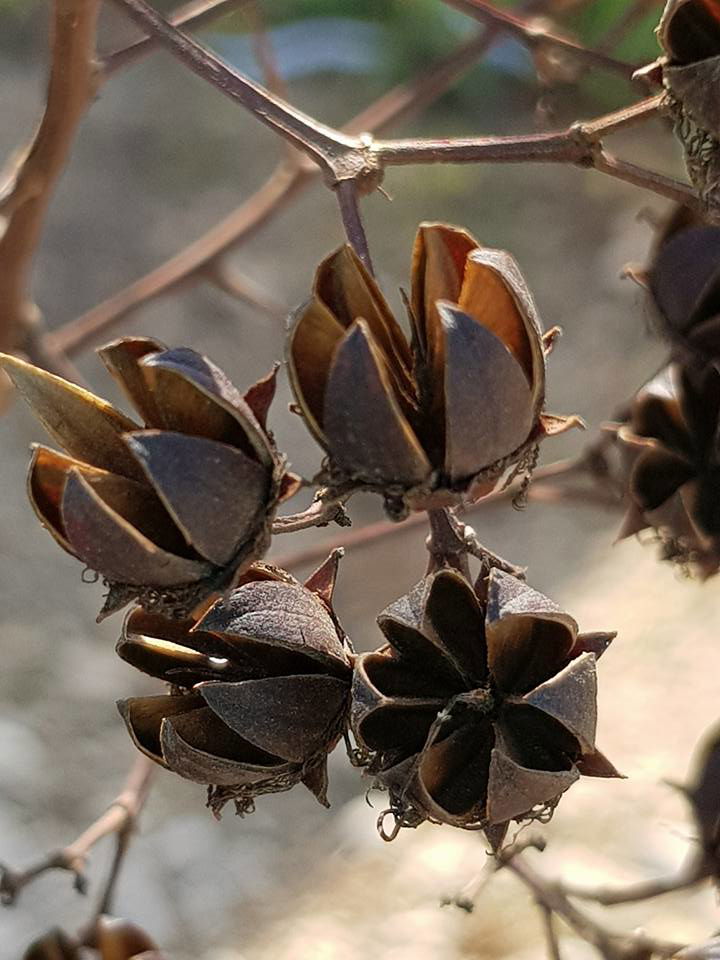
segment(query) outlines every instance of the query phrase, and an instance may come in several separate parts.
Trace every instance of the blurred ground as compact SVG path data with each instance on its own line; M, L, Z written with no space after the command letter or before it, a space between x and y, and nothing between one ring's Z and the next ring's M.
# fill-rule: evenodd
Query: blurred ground
M428 825L385 846L378 838L357 777L338 753L333 757L330 814L301 792L262 799L254 816L242 822L228 813L218 825L204 808L203 789L161 773L123 876L116 911L145 925L175 960L361 960L408 960L542 956L540 929L528 897L508 875L496 877L471 917L438 905L441 897L460 888L484 861L476 836ZM653 549L631 542L610 549L618 518L582 507L533 505L520 515L504 504L478 511L474 520L485 543L528 568L532 583L569 608L585 630L617 629L620 636L600 665L600 744L630 779L616 782L583 781L564 799L550 828L543 869L582 880L638 878L674 870L691 832L681 799L660 780L683 777L694 742L716 717L718 699L717 584L688 582L655 561ZM80 571L34 522L23 489L28 444L43 437L19 403L0 422L0 595L2 602L0 697L0 859L19 866L73 837L115 794L133 755L113 701L152 688L112 654L119 619L94 626L101 590L80 583ZM657 365L663 352L648 334L644 308L633 286L617 277L624 262L643 258L650 232L636 217L644 206L661 211L662 203L593 172L523 166L392 170L385 185L393 204L375 194L364 205L373 258L390 297L405 282L414 227L421 218L463 223L484 242L512 250L525 271L547 326L560 322L566 332L550 361L550 410L580 413L593 428ZM110 82L91 111L53 206L36 273L36 295L52 326L69 319L164 259L244 199L267 175L280 151L269 133L161 54ZM170 343L189 343L218 360L240 387L253 381L282 353L283 327L210 287L198 287L150 305L116 331L148 333ZM238 252L233 262L290 307L306 296L316 261L342 238L331 196L314 186ZM423 534L416 529L346 556L337 609L359 649L377 643L374 614L416 580L424 569ZM43 39L31 31L2 52L0 151L5 156L29 136L42 100ZM25 892L16 908L0 913L0 960L14 960L28 941L53 923L79 924L89 908L62 875L46 875ZM532 95L518 85L488 104L479 79L476 114L447 99L413 129L427 134L532 130ZM614 913L619 928L641 925L672 940L698 940L719 926L716 901L708 893L679 895ZM296 82L292 100L329 122L340 122L366 103L368 86L355 78L322 76ZM312 473L318 453L286 408L289 393L283 384L271 422L297 470ZM626 140L621 148L643 161L679 173L677 155L660 129L647 128L644 141ZM117 398L99 363L88 354L80 366L97 391ZM578 450L584 439L578 434L545 446L545 460ZM379 503L366 499L352 509L357 524L380 518ZM91 876L96 882L110 854L101 847L92 858ZM575 943L563 956L583 959L589 949ZM323 533L296 537L291 546L303 544Z

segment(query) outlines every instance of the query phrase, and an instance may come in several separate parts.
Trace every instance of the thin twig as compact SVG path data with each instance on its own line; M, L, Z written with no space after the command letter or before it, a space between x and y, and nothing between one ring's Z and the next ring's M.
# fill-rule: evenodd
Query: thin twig
M54 189L67 160L80 121L95 90L94 51L99 0L55 0L52 9L51 66L45 110L36 134L17 166L6 179L0 202L0 350L5 352L30 351L32 347L31 331L36 332L41 317L30 293L30 275L44 220ZM57 372L68 373L60 355L53 360L46 352L42 359Z
M275 299L263 288L250 278L242 274L223 259L219 258L210 262L199 274L199 278L206 278L220 290L230 296L252 306L273 319L278 319L287 315L289 309L286 305Z
M385 166L430 163L534 162L547 163L569 163L592 167L678 202L694 203L698 200L691 187L673 179L615 159L604 153L600 140L587 134L584 125L574 125L565 131L523 136L446 139L410 139L399 141L372 141L366 136L353 137L320 123L231 68L205 47L172 26L143 0L114 0L135 21L199 76L250 111L260 120L305 152L324 173L331 187L346 179L354 182L361 192L376 185Z
M227 96L251 111L258 119L306 153L333 181L338 180L335 161L351 155L358 145L355 140L319 122L230 67L206 47L174 26L144 0L111 0L118 6L145 32L153 37L187 67ZM349 170L348 177L355 176Z
M541 903L537 903L543 923L549 960L562 960L559 942L555 928L553 912L548 907Z
M21 871L14 870L6 866L0 868L0 902L6 905L13 904L24 887L49 870L58 869L74 873L74 886L80 892L85 894L87 887L85 871L88 854L95 845L107 835L118 834L118 845L122 844L121 855L116 854L102 901L110 899L123 858L128 838L148 796L152 777L156 767L148 758L141 756L136 759L120 794L114 799L105 812L84 831L75 841L61 849L50 853L35 864Z
M174 256L141 278L111 296L84 314L47 335L47 339L52 348L65 350L69 355L77 355L91 341L141 305L177 289L184 284L196 282L206 266L238 242L238 238L248 239L298 193L309 177L302 168L291 168L283 162L256 193L227 217Z
M198 29L228 14L233 10L249 4L250 0L191 0L171 13L168 19L172 26ZM104 80L118 71L134 63L158 47L155 37L146 36L128 45L101 56L97 63L98 70Z
M282 163L258 191L237 209L193 243L147 274L48 336L49 346L75 354L108 328L148 301L171 292L183 283L195 281L206 265L247 239L282 209L314 180L319 171L309 164L294 168ZM499 25L492 25L412 80L398 85L382 96L345 125L344 131L349 134L359 134L365 131L381 132L392 124L404 121L436 99L494 45L501 33ZM531 0L521 8L526 14L543 9L544 0Z
M400 523L392 521L379 521L324 540L317 544L282 554L273 561L283 568L302 567L323 559L330 550L343 546L348 550L372 545L386 538L426 524L425 512L416 512ZM553 491L552 502L564 499L565 488L557 486L557 481L576 476L595 477L592 465L583 453L579 457L557 461L536 469L528 495L529 501L546 499L545 483L548 482L547 490ZM617 510L621 504L615 495L606 493L603 488L591 486L586 489L573 489L568 498L580 503L599 505ZM518 493L520 480L504 489L498 489L467 508L465 513L472 513L501 500L510 499ZM520 572L518 568L514 568L516 576ZM497 562L502 558L494 557Z
M597 49L604 52L614 49L628 34L636 24L654 8L660 7L662 0L634 0L625 7L616 21L612 23L600 40L597 45Z
M559 917L584 940L593 946L605 960L637 960L641 957L671 958L685 945L654 939L643 932L619 933L609 930L601 923L578 908L569 900L562 885L547 879L528 864L524 857L513 855L501 857L500 865L514 874L529 888L537 902L547 911Z
M648 900L669 893L690 888L704 881L714 874L713 866L705 856L693 856L685 867L673 876L661 878L653 878L623 887L611 886L580 887L564 882L563 887L566 894L581 899L595 902L605 906L610 906Z
M536 21L527 21L517 15L496 8L484 0L442 0L448 5L478 20L497 24L502 30L512 34L532 50L542 47L552 48L572 57L581 64L600 68L620 75L629 80L641 64L631 64L617 59L602 51L595 51L546 29Z

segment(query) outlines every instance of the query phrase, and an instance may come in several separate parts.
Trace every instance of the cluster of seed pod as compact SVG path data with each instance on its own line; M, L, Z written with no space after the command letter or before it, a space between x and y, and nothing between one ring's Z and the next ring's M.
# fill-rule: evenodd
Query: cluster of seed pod
M645 286L655 324L670 346L670 356L661 369L634 395L624 419L615 427L621 458L621 471L626 489L627 511L619 534L622 538L652 528L662 543L664 556L707 578L720 568L720 343L720 229L697 212L679 207L661 228L648 268L636 277Z
M29 471L29 498L40 520L60 545L106 581L104 616L131 602L117 650L122 659L165 683L167 692L121 701L119 707L135 745L158 764L209 787L209 805L217 813L229 799L245 814L259 795L303 785L327 804L327 755L341 739L356 738L352 758L366 766L374 782L387 790L397 827L429 819L458 826L485 826L496 843L509 822L548 810L580 773L615 777L614 769L595 748L595 661L612 635L581 635L571 617L518 579L485 567L477 584L453 569L439 569L385 611L378 620L388 642L374 653L356 656L331 605L339 554L333 554L304 584L264 561L278 505L299 488L266 425L276 371L241 394L213 362L188 348L169 349L149 338L123 338L101 349L99 354L138 412L138 422L86 391L11 356L1 362L63 453L37 445ZM315 481L332 501L361 488L380 492L390 515L398 519L411 510L442 509L480 498L534 461L539 441L578 422L545 413L545 366L552 338L544 336L533 300L511 256L480 246L464 229L423 223L415 240L408 311L409 341L373 278L350 247L342 247L319 265L310 299L294 316L288 342L288 367L297 409L328 456Z

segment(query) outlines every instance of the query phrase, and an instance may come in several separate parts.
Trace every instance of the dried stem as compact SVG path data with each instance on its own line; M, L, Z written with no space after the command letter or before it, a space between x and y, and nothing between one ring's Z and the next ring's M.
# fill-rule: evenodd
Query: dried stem
M543 47L555 49L573 58L583 65L595 67L619 74L629 80L640 65L627 63L613 57L602 51L594 51L544 28L536 21L526 21L521 17L496 8L483 0L442 0L447 4L474 18L483 22L496 24L504 31L512 34L532 50Z
M591 457L585 452L576 458L561 460L548 464L535 470L532 484L528 492L528 500L549 501L553 502L569 500L617 510L621 504L621 500L600 485L583 488L569 488L556 482L580 475L592 480L598 479L597 470ZM350 549L370 546L384 539L426 523L425 512L412 513L404 522L379 521L328 539L308 547L282 554L273 561L283 568L300 567L314 563L324 558L330 550L340 547ZM512 499L519 491L520 480L503 489L497 490L467 508L466 513L473 513L500 500ZM521 568L514 567L488 551L483 545L478 546L485 554L495 560L494 565L520 576L524 575ZM474 552L476 546L472 545L469 552ZM463 549L468 549L468 544L464 542Z
M85 869L88 855L92 848L105 837L112 834L117 835L118 847L100 904L100 908L110 900L132 830L148 796L155 765L147 757L141 756L136 759L120 794L114 799L105 812L84 831L77 839L67 846L49 854L27 869L18 871L3 865L0 877L0 902L6 905L14 904L21 891L37 877L50 870L57 869L68 871L74 874L74 886L80 892L85 894L87 887Z
M541 908L548 913L562 919L579 936L594 947L605 960L646 960L650 956L661 958L671 958L682 948L682 944L670 943L652 938L643 932L619 933L609 930L598 921L581 910L570 901L563 885L546 878L529 865L524 857L518 856L517 852L511 848L498 857L498 868L508 869L528 887ZM543 845L541 840L537 845L541 850Z
M33 332L40 322L40 314L30 295L30 275L46 212L56 184L64 167L80 121L95 91L94 51L99 0L55 0L52 9L51 66L45 110L36 134L15 169L8 174L0 202L0 221L4 221L0 230L0 350L5 352L30 351L33 345ZM62 374L72 373L59 355L53 363L45 356L46 363Z
M522 136L445 139L411 139L395 141L371 141L368 136L350 136L320 123L226 65L209 50L171 25L143 0L113 0L135 21L198 75L249 110L259 119L306 153L322 171L331 187L345 180L352 181L361 192L374 187L385 166L430 163L531 162L550 163L569 163L592 167L678 202L695 203L697 199L691 187L673 179L615 159L603 151L599 137L580 123L560 132ZM648 113L633 116L633 120L643 119Z
M278 517L273 523L273 535L292 533L305 529L326 526L333 522L344 527L350 526L350 521L345 511L344 505L349 495L325 499L322 491L320 491L311 505L304 511L295 514Z
M460 521L450 509L428 510L428 520L430 527L430 533L425 543L429 554L428 573L446 566L454 567L469 578L470 574L468 562L469 555L479 559L486 573L495 567L521 579L525 577L525 569L512 564L486 548L480 541L474 529Z
M48 347L75 355L83 350L88 343L140 306L202 276L205 268L232 248L247 240L272 217L276 215L316 178L318 170L310 165L300 167L283 162L253 196L201 237L160 266L82 315L47 336ZM345 126L347 132L381 129L397 121L405 120L414 112L438 97L492 45L494 33L487 31L484 35L469 42L412 82L398 85L359 114Z
M354 181L348 180L341 180L335 188L343 224L348 241L371 274L374 273L367 240L363 223L361 217L358 198L358 190Z
M190 69L217 89L249 110L261 121L307 154L333 181L337 180L334 160L356 149L355 140L320 123L260 85L232 69L207 48L175 27L144 0L111 0L120 6L137 25Z
M252 0L192 0L173 11L168 19L172 26L199 29L236 9L247 5ZM97 68L103 80L116 72L136 62L158 47L155 37L146 36L129 45L101 56L97 62Z
M678 873L671 877L655 878L622 887L614 886L597 886L590 888L564 883L563 888L566 894L581 899L595 902L605 906L610 906L648 900L669 893L692 887L704 881L714 874L713 866L704 855L694 855Z
M175 290L185 283L197 280L207 265L229 249L239 238L248 239L268 220L286 206L304 185L308 175L302 170L282 163L262 187L243 204L196 241L185 248L169 260L76 319L49 334L47 338L52 348L65 350L71 355L76 355L94 338L142 304Z
M299 166L281 164L258 191L223 221L182 251L148 274L48 336L48 346L75 354L101 333L146 302L172 291L184 283L196 281L213 260L252 236L257 229L278 213L314 179L318 172L310 163ZM355 135L367 131L381 132L391 124L403 121L436 99L492 46L502 32L498 24L492 24L480 35L471 39L412 81L398 85L361 112L342 129L348 134ZM653 112L657 107L644 103L621 112L623 125L633 121L637 112ZM531 0L520 9L529 14L543 9L546 0ZM604 126L605 134L614 131ZM596 128L586 123L592 132ZM619 121L613 129L619 129Z
M544 904L538 903L539 909L543 923L549 960L562 960L561 952L554 921L554 913Z

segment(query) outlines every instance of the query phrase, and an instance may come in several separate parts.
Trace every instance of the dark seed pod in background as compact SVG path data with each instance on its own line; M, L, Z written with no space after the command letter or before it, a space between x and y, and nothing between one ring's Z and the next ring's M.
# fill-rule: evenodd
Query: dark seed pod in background
M660 62L663 84L667 93L666 102L674 121L675 133L683 144L688 173L712 221L720 220L720 8L714 0L668 0L657 31L665 55Z
M633 400L629 420L617 428L617 437L624 459L629 507L619 535L622 539L652 527L664 543L666 558L691 566L704 578L716 572L720 563L720 373L715 366L698 367L672 363L642 388Z
M269 546L271 522L279 502L297 488L297 479L287 472L285 460L277 451L266 427L266 415L275 390L275 372L241 395L218 367L205 357L187 348L168 349L150 338L122 338L98 350L101 357L139 413L145 428L90 392L15 357L0 355L0 362L51 437L65 449L66 455L39 445L35 448L28 478L28 495L38 517L60 546L104 579L110 591L101 616L111 613L133 600L171 615L186 615L206 598L228 589L240 572L262 556Z
M720 361L720 226L692 226L676 230L659 245L647 273L648 288L663 331L685 356L700 362Z
M476 499L489 492L506 469L533 457L538 443L546 436L577 424L576 418L545 417L545 345L535 305L514 260L505 252L481 247L466 231L445 224L421 224L413 252L411 297L408 306L413 340L409 344L379 288L349 245L341 248L321 263L316 273L313 298L296 313L288 343L288 365L292 388L307 426L328 453L329 465L321 480L334 488L365 487L383 493L391 515Z
M580 634L573 618L523 582L494 568L478 592L455 570L443 569L427 578L385 610L377 619L388 645L357 658L354 672L351 721L354 734L369 757L369 773L390 793L390 808L399 826L416 825L426 819L462 827L483 827L494 845L500 842L509 821L531 819L551 811L562 793L581 775L618 776L617 771L595 747L596 705L596 658L605 650L615 634Z
M279 569L262 564L251 568L231 595L215 603L199 621L172 621L137 607L127 615L117 652L127 663L172 685L170 695L133 698L117 704L137 747L153 760L185 778L211 786L210 805L216 813L228 800L234 800L240 813L249 812L257 795L287 790L301 781L326 806L327 756L345 730L351 674L349 645L332 611L331 601L340 553L336 552L302 585Z
M68 937L62 930L54 929L33 943L24 954L23 960L87 960L91 957L97 960L150 960L154 958L161 959L157 946L143 930L135 924L123 919L106 916L100 916L97 921L91 937L80 947L76 941ZM86 945L91 951L85 950Z
M136 958L144 958L149 954L157 955L157 946L140 927L126 920L102 915L98 920L96 926L96 946L99 956L99 960L136 960Z
M71 940L61 929L54 929L34 941L27 949L23 955L23 960L80 960L80 954L76 941Z

